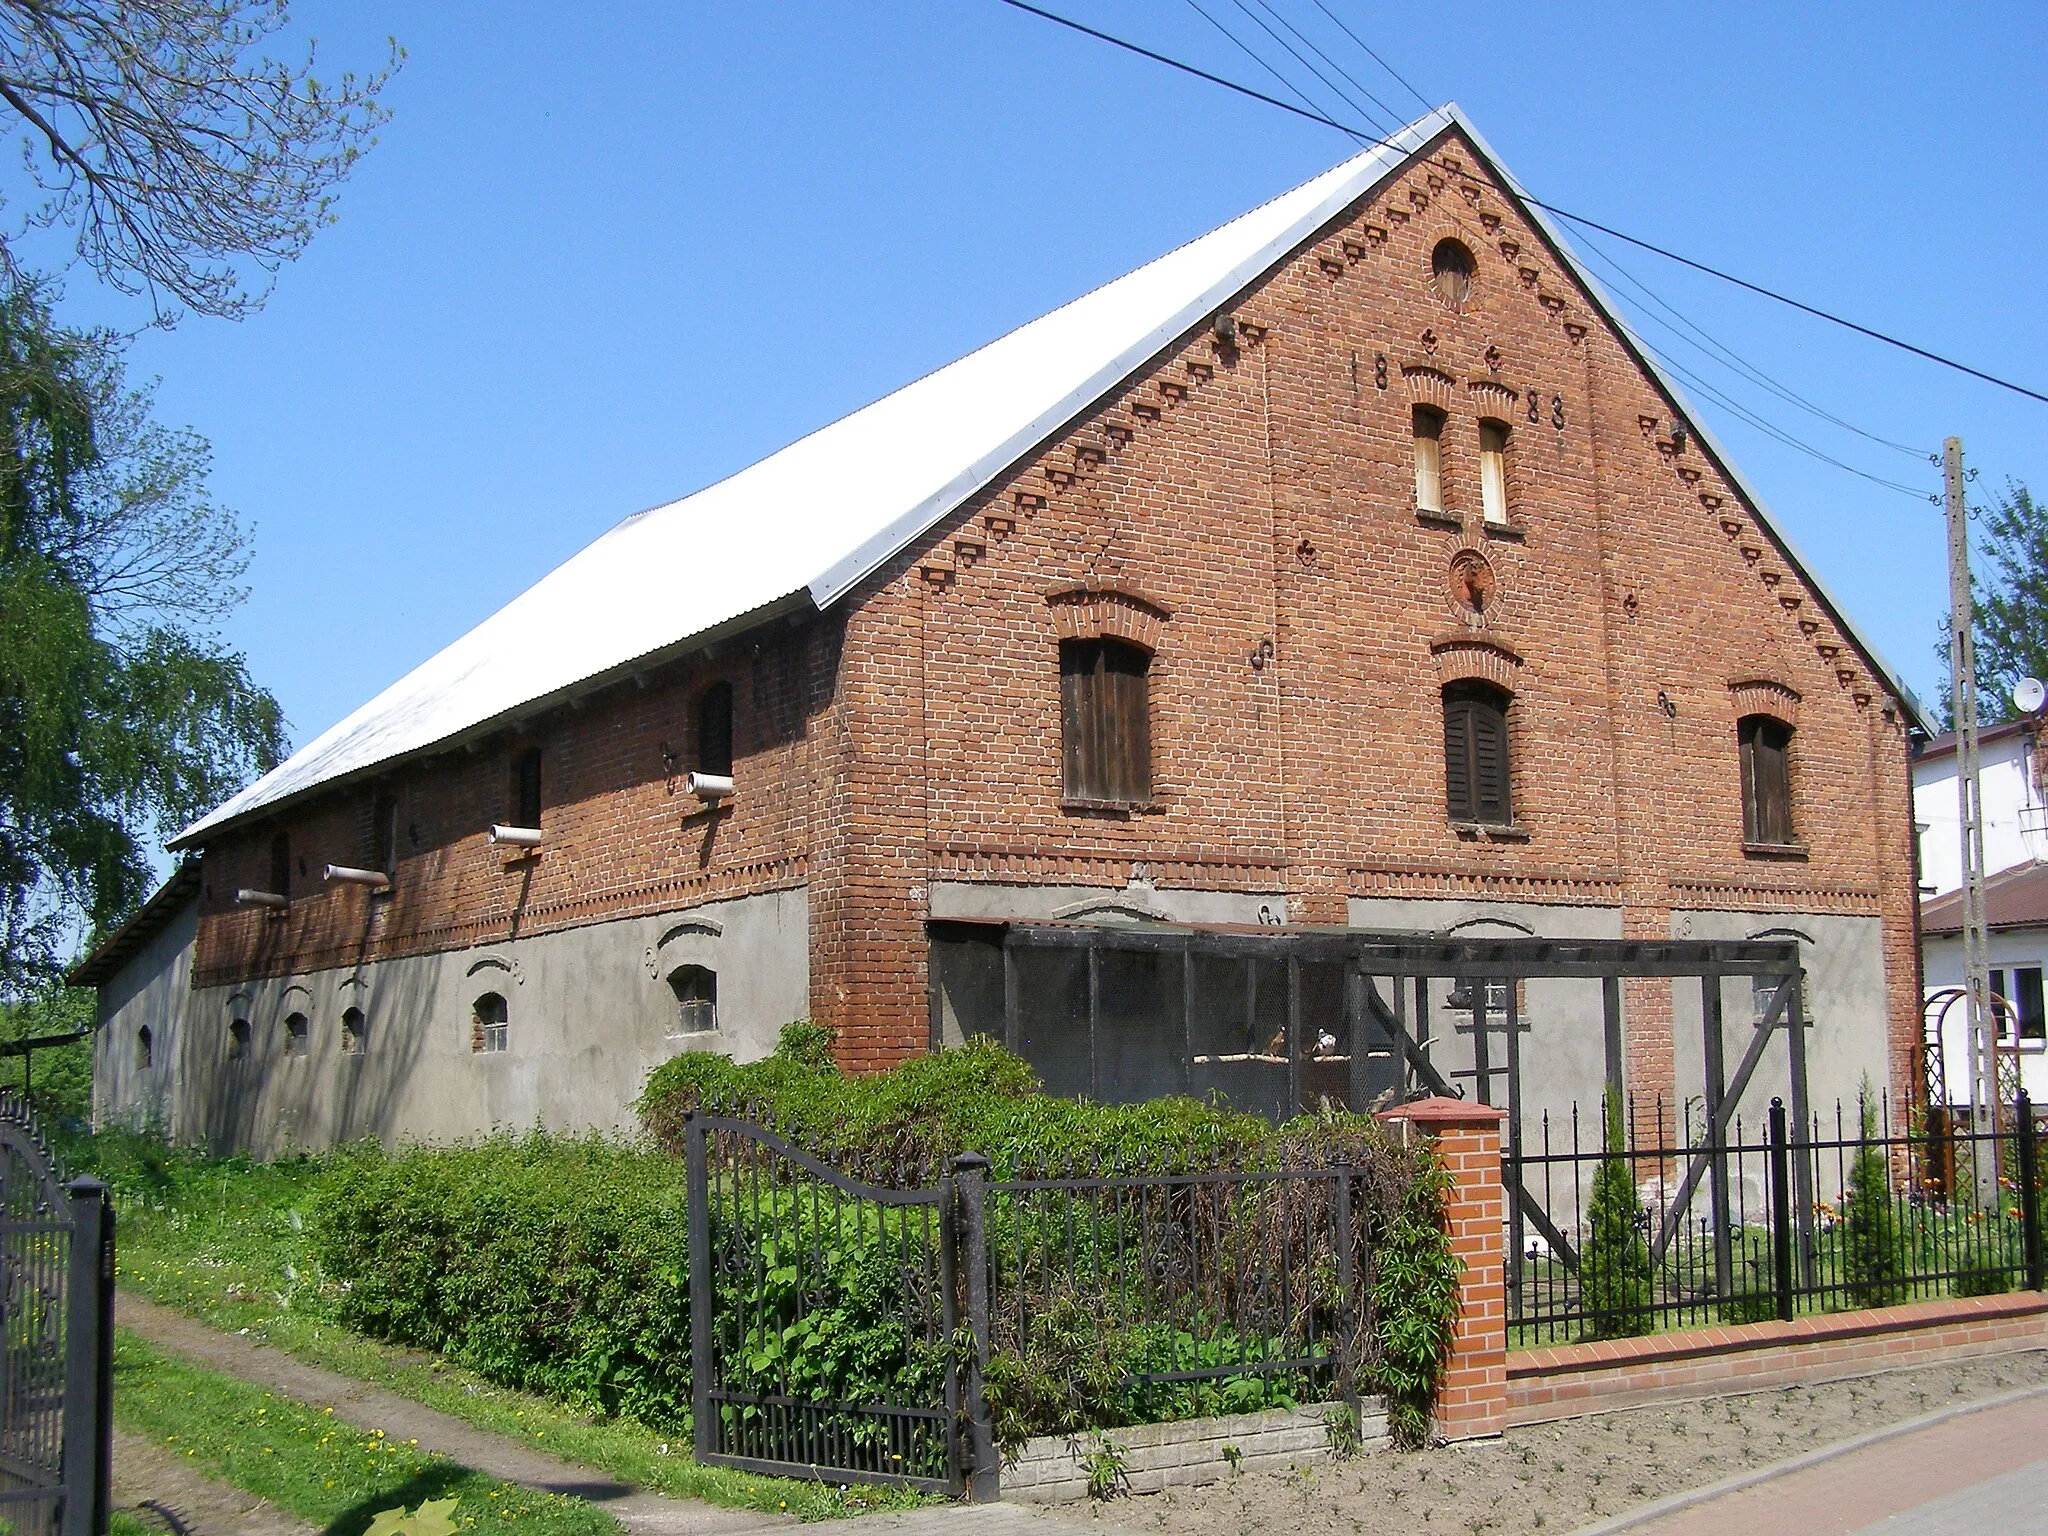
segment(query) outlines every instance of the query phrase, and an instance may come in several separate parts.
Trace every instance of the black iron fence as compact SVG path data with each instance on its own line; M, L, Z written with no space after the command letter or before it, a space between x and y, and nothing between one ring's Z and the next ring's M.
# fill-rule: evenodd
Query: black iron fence
M0 1528L33 1536L104 1536L109 1523L114 1252L113 1212L104 1186L89 1177L66 1182L27 1104L12 1093L0 1092Z
M1089 1430L1340 1398L1354 1406L1371 1365L1369 1212L1391 1170L1342 1164L1157 1168L1142 1161L1081 1170L1070 1166L992 1180L986 1159L963 1155L944 1166L816 1156L745 1118L695 1113L687 1126L694 1436L699 1461L764 1471L994 1496L1000 1452L1032 1434Z
M1901 1124L1883 1102L1841 1104L1800 1124L1775 1099L1761 1124L1669 1114L1663 1104L1544 1120L1506 1160L1507 1187L1526 1191L1524 1202L1510 1201L1507 1278L1511 1345L1529 1346L1882 1306L1917 1300L2043 1288L2042 1166L2034 1109L2023 1095L1981 1131L1963 1114L1915 1110Z

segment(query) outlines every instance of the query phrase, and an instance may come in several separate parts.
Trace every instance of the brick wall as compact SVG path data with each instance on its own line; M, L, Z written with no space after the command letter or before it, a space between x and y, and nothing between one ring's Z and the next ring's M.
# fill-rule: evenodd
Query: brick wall
M1486 897L1621 904L1627 935L1669 938L1672 909L1838 913L1883 918L1894 1081L1904 1083L1918 1029L1904 723L1885 690L1696 440L1674 442L1671 409L1455 138L1346 215L1235 302L1239 344L1192 333L867 583L848 621L847 666L889 702L847 721L872 784L899 783L903 798L859 807L864 857L857 939L818 936L816 999L864 1063L920 1047L927 1029L921 927L930 879L1124 886L1139 865L1158 887L1284 892L1293 921L1342 921L1346 895ZM1061 805L1057 655L1063 597L1078 585L1115 591L1157 613L1152 708L1156 805L1124 815ZM1440 687L1461 675L1488 675L1513 689L1515 833L1501 837L1452 827L1445 816ZM1744 850L1735 721L1761 681L1797 717L1793 769L1798 851ZM1637 984L1629 997L1630 1086L1643 1101L1674 1096L1668 988ZM1443 407L1448 521L1418 516L1413 499L1411 407L1419 400ZM1481 416L1510 420L1512 527L1489 530L1478 516L1477 435ZM1481 263L1469 303L1456 312L1435 296L1429 252L1446 235L1465 240ZM1453 567L1477 556L1491 575L1493 600L1476 616L1457 600Z
M202 984L495 938L786 884L810 884L812 1011L836 1027L849 1065L876 1068L923 1048L928 1035L924 925L932 879L1125 887L1140 867L1156 886L1284 894L1295 921L1343 921L1347 896L1458 897L1620 904L1627 934L1666 938L1674 908L1882 917L1894 1084L1905 1082L1919 1025L1904 725L1879 680L1696 440L1677 442L1670 408L1455 134L1347 212L1226 307L1239 323L1229 345L1204 327L1184 337L871 578L830 619L687 662L391 777L410 829L395 899L344 889L298 899L284 921L228 906L233 887L266 878L269 824L209 846L198 968ZM1077 587L1122 594L1093 606L1151 625L1155 804L1125 814L1062 806L1057 648ZM1474 674L1510 687L1516 829L1504 836L1446 821L1440 688ZM1734 721L1758 683L1793 702L1796 853L1744 849ZM718 815L689 814L658 748L690 749L694 692L720 676L737 690L741 793ZM538 859L508 858L481 835L504 812L509 753L529 737L548 751L548 843ZM285 815L313 886L320 861L363 859L371 788L364 784ZM1654 986L1630 988L1630 1085L1643 1100L1673 1087L1668 1003ZM1410 411L1418 400L1444 409L1446 519L1416 513ZM1510 423L1511 526L1481 524L1476 450L1481 417ZM1449 236L1479 258L1470 299L1454 307L1435 292L1429 256ZM1489 595L1478 613L1459 597L1475 570Z
M474 945L804 883L817 805L830 803L831 750L813 740L813 719L830 714L837 624L829 620L763 634L644 673L595 696L387 775L335 789L276 818L224 836L206 845L194 985L204 987ZM736 796L712 810L690 795L682 779L697 763L697 703L706 689L722 680L733 687ZM528 747L541 748L545 843L536 853L488 842L489 824L513 819L513 762ZM398 870L391 894L321 881L325 863L367 866L374 860L373 807L382 793L398 799ZM272 837L281 830L291 839L291 908L282 915L232 904L237 887L269 888Z

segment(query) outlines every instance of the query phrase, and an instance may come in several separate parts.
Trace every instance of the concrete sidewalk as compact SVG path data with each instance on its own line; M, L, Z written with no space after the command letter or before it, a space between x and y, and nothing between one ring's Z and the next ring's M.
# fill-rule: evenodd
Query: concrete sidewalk
M2048 1393L2037 1392L1977 1411L1948 1411L1928 1424L1780 1473L1658 1517L1624 1516L1583 1533L1628 1531L1631 1536L1780 1536L1941 1536L1996 1532L2000 1536L2048 1536Z

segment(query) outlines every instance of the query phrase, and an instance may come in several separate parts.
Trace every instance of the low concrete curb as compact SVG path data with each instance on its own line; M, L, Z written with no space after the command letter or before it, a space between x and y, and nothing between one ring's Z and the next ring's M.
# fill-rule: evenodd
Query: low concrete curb
M1577 1529L1571 1536L1607 1536L1634 1529L1661 1518L1855 1452L1972 1414L2047 1395L2048 1384L2017 1390L1939 1410L1844 1440L1778 1463L1740 1473L1710 1485L1673 1495Z

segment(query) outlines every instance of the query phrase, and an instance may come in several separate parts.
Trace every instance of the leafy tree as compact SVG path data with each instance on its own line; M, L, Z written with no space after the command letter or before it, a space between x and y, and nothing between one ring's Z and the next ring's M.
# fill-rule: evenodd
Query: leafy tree
M235 318L263 304L280 265L299 256L318 229L333 221L333 195L387 116L376 98L404 57L394 42L384 68L363 78L345 72L328 84L316 77L311 46L302 65L284 64L261 51L289 22L289 0L0 0L0 122L15 118L22 169L41 197L23 216L26 227L69 230L78 259L120 292L148 295L159 322L173 321L181 310ZM0 245L0 264L14 270L11 252Z
M2013 717L2012 688L2023 676L2048 680L2048 510L2037 506L2027 485L2009 479L2002 497L1983 511L1973 535L1972 575L1973 631L1981 720L1988 725ZM1943 614L1937 652L1942 668L1941 716L1950 725L1952 680L1948 635L1949 614Z
M1581 1260L1581 1306L1586 1315L1585 1336L1593 1340L1641 1336L1653 1331L1650 1257L1644 1233L1646 1218L1624 1142L1620 1096L1609 1088L1604 1099L1603 1158L1592 1182L1588 1228Z
M283 722L275 698L250 680L242 657L222 647L213 626L241 596L245 536L237 518L207 494L207 444L152 421L149 392L126 384L117 342L106 334L64 329L51 318L47 290L20 280L0 293L0 995L18 997L49 981L82 916L97 931L123 919L145 895L150 872L141 840L149 832L168 834L277 761L283 749Z

